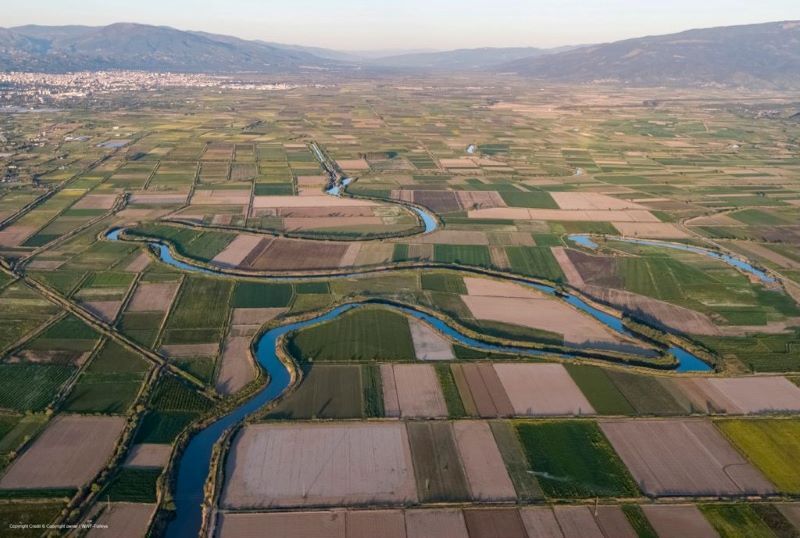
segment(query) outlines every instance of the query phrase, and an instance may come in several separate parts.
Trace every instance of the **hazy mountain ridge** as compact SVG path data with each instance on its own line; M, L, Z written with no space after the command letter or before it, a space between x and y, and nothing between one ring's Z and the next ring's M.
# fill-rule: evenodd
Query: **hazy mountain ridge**
M570 82L613 81L645 85L692 85L701 84L795 86L800 84L800 21L784 21L771 23L690 30L674 34L637 38L591 46L547 56L518 60L501 66L497 69L548 80Z

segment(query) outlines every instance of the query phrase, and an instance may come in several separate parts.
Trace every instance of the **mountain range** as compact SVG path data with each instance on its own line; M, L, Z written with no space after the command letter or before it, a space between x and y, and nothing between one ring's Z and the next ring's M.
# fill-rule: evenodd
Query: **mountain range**
M59 72L112 69L216 73L294 73L309 69L367 73L371 71L478 72L511 74L543 80L574 83L608 81L636 85L669 85L800 86L800 20L691 30L674 34L643 37L602 44L546 49L528 47L463 49L450 51L379 55L249 40L203 32L183 31L168 27L128 23L119 23L101 27L79 26L23 26L0 29L0 70Z

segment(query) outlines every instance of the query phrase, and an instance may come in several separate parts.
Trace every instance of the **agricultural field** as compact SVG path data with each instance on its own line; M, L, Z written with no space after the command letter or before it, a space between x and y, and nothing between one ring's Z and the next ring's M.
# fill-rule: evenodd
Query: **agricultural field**
M161 535L170 518L200 504L209 471L208 492L218 494L216 535L237 538L255 525L267 536L369 537L377 527L388 538L582 536L796 536L800 530L797 424L800 407L800 172L794 102L778 92L536 86L510 76L474 83L435 77L349 81L321 73L290 80L291 90L172 88L150 93L96 94L91 107L80 98L34 114L3 113L0 173L17 170L0 189L0 524L98 521L124 536ZM698 357L675 376L672 345ZM192 458L194 498L183 490L187 458ZM368 302L319 321L340 304ZM232 436L214 448L228 426Z

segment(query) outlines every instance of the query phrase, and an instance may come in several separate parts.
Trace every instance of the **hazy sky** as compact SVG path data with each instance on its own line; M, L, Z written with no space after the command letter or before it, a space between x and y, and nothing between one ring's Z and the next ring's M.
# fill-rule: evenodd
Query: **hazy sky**
M691 28L751 23L800 18L800 1L795 0L468 0L135 0L4 0L0 25L45 24L52 25L75 24L101 25L120 21L167 25L182 29L200 30L279 42L329 47L344 50L367 49L440 49L489 46L551 46L608 41L651 34L668 33Z

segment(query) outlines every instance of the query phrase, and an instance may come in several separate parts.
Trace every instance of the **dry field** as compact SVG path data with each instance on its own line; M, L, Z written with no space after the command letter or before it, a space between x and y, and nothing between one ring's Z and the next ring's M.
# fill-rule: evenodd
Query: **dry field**
M226 464L226 482L221 501L223 506L231 508L253 508L390 504L416 503L417 497L407 433L403 423L332 423L328 424L263 424L247 426L235 439Z
M454 364L450 366L466 407L474 408L476 414L482 418L505 417L514 416L514 409L510 400L504 389L496 371L491 363L480 363L476 364Z
M462 511L458 509L433 509L431 510L407 510L406 515L406 524L407 538L468 538L468 534Z
M86 484L100 471L112 454L119 437L125 425L125 417L62 415L55 418L29 448L15 460L0 481L0 488L7 489L38 488L63 488L80 487Z
M514 487L506 470L505 464L499 451L488 423L484 421L455 421L453 427L456 444L464 469L472 499L478 501L489 501L516 500L516 495Z
M425 244L442 244L465 245L489 245L490 243L486 233L478 231L438 230L434 232L414 239Z
M553 192L550 194L561 210L622 210L631 209L646 210L647 208L639 204L626 200L619 199L603 194L591 192Z
M219 344L215 343L203 343L201 344L170 344L161 346L159 351L169 358L183 358L206 357L215 357L219 350Z
M668 420L635 420L601 421L599 425L644 492L654 496L767 494L775 491L774 487L728 443L711 422L699 419L672 419Z
M693 310L626 291L591 285L582 288L583 292L599 301L610 305L621 310L640 314L649 319L657 320L662 325L675 331L687 334L710 335L720 335L720 330L708 316Z
M0 246L5 247L15 247L25 242L33 233L37 231L37 227L21 225L17 224L18 225L12 225L0 231Z
M324 511L311 512L246 513L220 513L218 523L217 536L221 538L348 538L346 534L346 516L344 512Z
M705 538L719 536L709 522L695 505L643 505L642 508L647 518L660 538Z
M445 360L454 360L454 356L451 344L447 339L436 331L430 325L412 317L409 321L409 326L412 338L415 354L418 360L432 361Z
M75 203L70 209L112 209L117 198L117 194L109 194L105 195L99 194L88 194Z
M107 322L112 323L116 318L122 305L122 300L117 300L115 301L89 301L82 303L88 310Z
M130 301L127 306L126 311L131 312L144 312L153 311L166 312L171 304L179 287L179 282L157 283L139 283Z
M769 261L781 267L795 270L800 269L800 262L794 260L775 252L767 247L757 243L742 241L737 241L733 243L739 248L746 252Z
M784 377L776 376L762 377L723 378L691 378L674 380L696 409L709 413L742 414L752 414L776 412L800 412L800 388Z
M259 245L263 238L257 235L243 234L238 234L234 240L230 243L218 254L212 259L212 263L225 267L236 267L240 266L247 256Z
M263 324L273 319L280 314L287 310L284 308L236 308L232 310L231 325L232 325L231 332L234 336L250 336L256 333Z
M580 288L586 285L580 273L568 255L566 249L563 247L551 247L551 252L558 263L568 282L573 286Z
M291 208L317 208L354 207L373 207L381 204L370 200L358 199L343 197L336 197L323 194L319 194L315 196L255 196L253 199L253 208L260 209L271 208L283 210Z
M594 516L598 525L606 537L625 538L638 538L637 532L633 529L621 507L616 505L602 505L597 508L597 515Z
M448 416L448 411L434 367L427 364L385 364L380 366L384 389L384 405L387 416L399 416L403 418L435 418ZM389 414L394 413L399 410L399 415Z
M136 273L141 272L150 264L151 260L150 256L145 252L141 252L130 264L125 267L125 271L130 272Z
M689 237L689 234L670 223L651 223L647 222L643 223L639 222L635 223L627 222L612 222L612 224L623 236L658 239L680 239Z
M564 535L585 538L604 538L604 535L589 508L585 506L554 506L553 511ZM618 534L613 537L618 538Z
M121 538L139 538L146 535L152 517L157 505L135 503L120 502L111 504L96 521L96 526L89 530L86 536L90 538L102 538L106 537Z
M528 538L526 531L519 513L515 508L493 508L489 509L467 509L463 511L464 518L470 537L505 538Z
M346 538L374 538L378 534L383 538L406 538L405 518L402 510L363 510L359 511L348 511L346 517Z
M494 368L512 404L515 416L578 415L595 414L594 409L575 383L565 368L559 364L495 364Z
M565 538L552 510L552 508L547 506L532 506L520 508L520 515L529 537L544 538Z
M179 193L161 194L157 193L141 192L130 194L128 201L129 205L181 205L185 204L189 193L187 192Z
M335 242L311 241L277 238L269 243L266 249L252 259L248 256L243 265L248 265L254 269L279 271L296 270L333 269L339 267L341 260L348 248L348 244L344 242Z
M156 468L163 467L168 463L172 450L172 446L168 444L159 444L143 443L133 445L124 464L125 466L130 467Z
M221 364L215 385L216 389L224 395L230 395L240 390L256 377L255 365L250 350L250 338L243 336L228 336L223 346Z
M501 208L507 205L500 195L500 194L494 191L458 191L457 195L462 207L469 210L482 209Z
M219 190L206 189L202 190L195 190L189 205L237 205L244 206L249 204L250 200L250 190L235 190L225 189Z
M520 220L561 221L606 222L630 222L659 223L659 219L647 210L572 210L550 209L533 209L507 207L503 208L492 208L469 210L467 216L471 219L497 219Z

